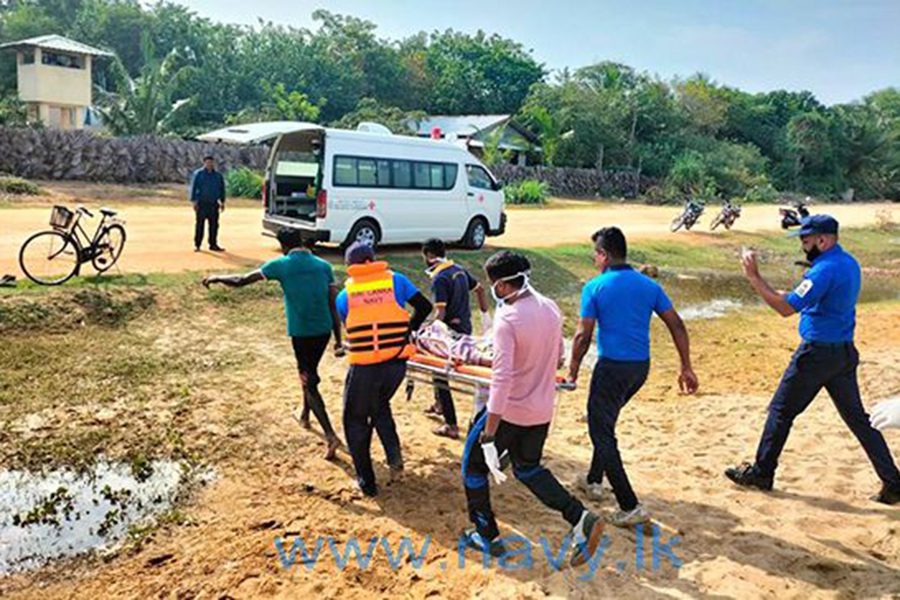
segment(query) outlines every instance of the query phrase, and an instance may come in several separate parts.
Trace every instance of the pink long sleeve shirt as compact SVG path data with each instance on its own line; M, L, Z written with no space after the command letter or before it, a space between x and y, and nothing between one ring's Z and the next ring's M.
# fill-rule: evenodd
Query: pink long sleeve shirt
M493 369L488 406L488 412L501 415L503 421L522 426L529 426L549 423L553 416L557 367L563 351L562 334L562 319L560 311L553 301L533 291L511 304L498 309L494 324L494 352Z

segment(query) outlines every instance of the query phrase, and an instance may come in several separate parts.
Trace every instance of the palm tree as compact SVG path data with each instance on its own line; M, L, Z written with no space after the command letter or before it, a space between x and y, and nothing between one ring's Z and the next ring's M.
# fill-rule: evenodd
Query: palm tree
M155 57L154 47L148 34L144 33L141 38L143 64L140 75L134 79L129 76L121 62L117 58L112 65L113 75L117 80L116 91L108 91L101 88L97 90L100 101L99 110L105 127L114 135L164 134L170 131L175 118L191 104L194 99L188 98L173 101L174 93L179 84L189 73L192 67L178 66L179 58L175 49L161 60Z

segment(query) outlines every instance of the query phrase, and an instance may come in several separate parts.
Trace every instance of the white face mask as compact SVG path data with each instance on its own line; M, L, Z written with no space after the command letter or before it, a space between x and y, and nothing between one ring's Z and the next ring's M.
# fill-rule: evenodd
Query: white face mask
M497 304L502 305L508 301L517 298L530 289L530 271L523 271L513 275L501 278L494 282L491 287L491 294ZM509 281L517 278L522 277L524 282L521 288L504 297L500 297L496 289L497 282L505 281Z

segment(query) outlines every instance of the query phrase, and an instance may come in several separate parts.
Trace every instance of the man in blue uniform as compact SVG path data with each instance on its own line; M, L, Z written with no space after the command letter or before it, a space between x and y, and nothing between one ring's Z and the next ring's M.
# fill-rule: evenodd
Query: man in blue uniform
M654 313L660 317L669 330L681 360L678 382L682 391L691 395L697 391L699 384L691 364L688 332L662 287L652 279L634 270L627 262L627 243L623 233L617 226L599 229L593 236L595 264L601 273L585 285L582 291L580 323L573 343L568 379L575 383L582 360L589 347L595 326L597 330L598 361L592 374L587 411L590 436L595 448L589 474L581 483L587 493L597 499L601 495L604 476L608 478L620 508L610 519L615 526L628 526L647 521L650 517L631 487L617 445L615 429L620 412L646 381L650 365L650 320Z
M886 504L900 504L900 474L881 433L872 427L861 401L857 378L859 355L853 343L855 312L861 281L860 264L838 244L838 221L827 215L813 215L802 220L800 231L791 235L800 236L803 250L812 266L794 291L783 295L774 290L760 275L755 255L746 251L742 258L744 272L751 285L768 305L784 317L800 312L799 331L802 341L794 355L769 406L767 419L754 463L727 469L725 475L739 486L771 491L778 461L795 418L805 410L823 387L827 390L840 415L863 447L882 482L882 490L871 499Z

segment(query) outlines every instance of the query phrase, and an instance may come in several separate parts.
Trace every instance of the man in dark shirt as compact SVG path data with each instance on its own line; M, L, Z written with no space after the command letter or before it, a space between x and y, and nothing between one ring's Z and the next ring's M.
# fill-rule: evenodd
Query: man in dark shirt
M191 199L196 217L194 245L195 252L199 251L203 240L205 223L209 221L209 250L216 252L225 251L217 243L219 220L219 213L225 210L225 183L221 173L215 170L215 164L213 156L205 156L204 161L204 167L196 170L192 175L191 186Z
M472 335L470 293L475 291L481 313L482 334L490 331L491 323L485 291L474 277L464 268L447 259L445 245L441 240L432 238L426 241L422 249L423 257L428 268L426 272L432 280L431 286L438 320L443 321L454 332L467 335ZM432 431L437 435L455 439L459 438L458 424L452 397L447 380L435 378L435 404L426 411L429 414L442 414L446 423Z

